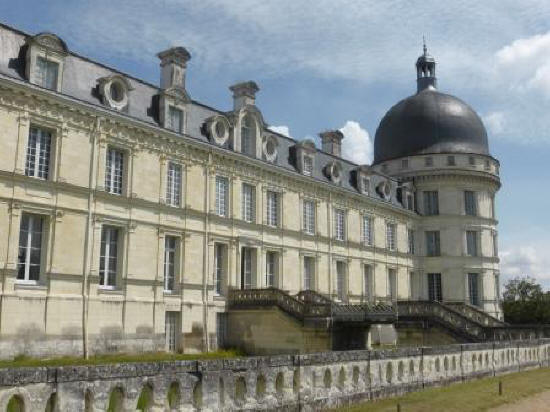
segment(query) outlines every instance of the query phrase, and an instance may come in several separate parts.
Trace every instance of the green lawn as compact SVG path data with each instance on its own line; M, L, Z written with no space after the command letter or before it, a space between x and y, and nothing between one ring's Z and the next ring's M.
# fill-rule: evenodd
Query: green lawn
M45 359L38 359L21 356L9 361L0 361L0 368L29 367L54 366L81 365L89 365L108 364L124 362L154 362L165 361L188 360L202 360L226 358L233 358L243 355L236 350L225 350L206 353L192 354L174 354L163 352L135 354L117 354L93 356L87 359L79 357L60 357Z
M453 384L445 387L429 389L408 394L401 397L360 404L350 407L340 408L336 411L345 412L373 411L380 412L396 412L398 402L401 407L401 412L435 412L439 411L452 412L464 412L483 411L507 403L512 403L524 398L546 390L550 390L550 368L545 368L472 381L461 384ZM498 396L498 383L501 379L503 386L503 396Z

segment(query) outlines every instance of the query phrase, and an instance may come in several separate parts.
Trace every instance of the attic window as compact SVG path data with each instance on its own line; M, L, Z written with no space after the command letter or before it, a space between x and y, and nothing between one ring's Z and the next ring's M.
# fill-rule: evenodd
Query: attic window
M110 95L112 100L116 102L120 102L123 100L124 96L124 91L120 83L116 82L112 82L110 88Z
M312 174L313 166L313 160L311 156L304 155L303 160L303 174L309 176L313 175Z
M40 56L38 56L36 61L37 81L38 84L43 87L52 90L56 90L58 81L59 65L57 62L52 61Z
M447 156L447 165L450 166L454 166L456 165L455 156Z

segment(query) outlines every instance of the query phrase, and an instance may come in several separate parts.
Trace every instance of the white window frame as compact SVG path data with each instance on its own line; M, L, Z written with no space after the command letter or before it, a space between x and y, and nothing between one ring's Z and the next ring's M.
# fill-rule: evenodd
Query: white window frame
M278 263L278 253L274 251L266 251L266 287L277 287Z
M247 183L242 183L241 207L242 213L242 219L249 223L255 223L256 219L256 188L254 185Z
M176 207L180 207L182 203L182 190L183 168L181 164L176 163L172 161L169 161L167 166L166 187L166 204L170 206Z
M346 212L344 209L336 208L334 210L334 227L335 229L334 238L339 241L346 241Z
M479 232L475 230L467 230L465 231L466 241L466 256L475 257L476 257L480 256L480 252L479 248L480 244L479 239ZM474 243L472 244L468 241L470 240L468 239L473 240ZM471 250L472 248L473 246L473 251Z
M21 216L19 235L18 258L16 281L18 283L38 284L42 278L43 266L44 243L46 230L46 216L31 213L23 212ZM38 267L37 279L31 279L31 267ZM37 261L33 261L33 251L38 250L38 257ZM27 219L27 230L23 231L23 225L24 219ZM35 239L36 237L40 238L36 243ZM23 237L26 233L26 238ZM22 274L20 269L23 269ZM35 229L39 226L38 230ZM38 248L36 245L38 242Z
M53 141L52 136L52 132L46 129L37 126L31 125L29 129L25 166L25 175L39 179L48 180L50 175L52 146Z
M312 176L313 172L313 158L311 155L303 154L303 159L302 157L303 165L303 175L310 176Z
M120 249L122 244L121 237L122 230L117 226L103 225L101 232L101 236L99 276L99 287L102 289L110 289L112 290L117 288L118 278L121 263L119 258L121 254L121 250ZM115 259L115 269L113 274L109 268L108 263L111 259ZM114 241L116 244L116 249L115 253L112 253L112 237L116 232L116 238ZM110 281L110 275L114 276L114 285Z
M305 234L311 235L315 235L316 215L316 205L314 200L304 199L303 204L303 229Z
M173 131L178 133L182 133L183 131L184 119L185 113L184 115L184 110L178 107L173 105L168 105L168 109L169 129ZM179 117L179 124L174 125L174 120L175 120L174 116L176 113Z
M176 290L177 270L178 266L179 246L180 240L177 236L167 235L165 237L164 260L164 277L163 282L164 288L164 292L168 293L172 293Z
M216 215L223 217L228 217L229 207L229 179L224 176L217 175L215 179L215 199Z
M273 227L279 227L279 211L280 197L280 193L272 190L267 190L266 194L267 200L267 215L266 217L267 225Z
M303 256L303 290L315 290L315 282L316 262L314 256Z
M408 241L408 253L414 255L415 253L415 233L413 229L409 228L407 229Z
M37 55L35 63L36 64L35 71L35 83L41 87L51 90L58 91L58 87L59 81L61 64L58 61L50 59L43 55ZM50 78L53 71L55 75L54 78ZM48 83L53 81L53 83L51 84Z
M426 256L431 257L436 257L441 256L440 231L434 230L426 231L425 230L426 248ZM432 248L431 244L433 246L433 250Z
M363 244L367 246L372 246L373 244L373 222L374 220L372 216L368 215L364 214L366 215L363 215L362 228L362 236Z
M470 216L477 216L478 210L477 199L477 195L475 191L468 190L464 190L464 207L465 215Z
M394 222L386 222L386 246L388 250L392 251L396 251L397 247L397 224Z
M226 276L226 269L225 265L227 254L227 245L223 243L217 242L214 245L214 273L215 293L220 296L224 294L224 284Z
M106 192L117 195L121 195L124 193L125 179L125 152L119 148L113 147L108 147L106 154L105 177L105 188Z

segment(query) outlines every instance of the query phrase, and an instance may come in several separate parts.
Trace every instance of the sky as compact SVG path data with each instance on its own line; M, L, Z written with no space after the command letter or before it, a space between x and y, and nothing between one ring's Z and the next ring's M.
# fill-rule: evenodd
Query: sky
M255 80L260 87L256 103L271 127L296 139L316 138L319 131L338 128L344 132L343 156L358 163L371 163L373 154L372 143L380 119L392 105L416 91L414 62L422 51L422 39L425 35L429 52L436 58L439 89L464 99L479 113L488 131L491 154L500 160L502 187L497 198L502 279L523 275L532 276L550 290L550 192L545 185L549 176L550 140L550 2L531 0L458 0L454 1L332 0L113 0L31 1L21 0L17 2L0 1L0 21L32 34L44 31L54 32L65 40L70 50L158 85L159 69L156 53L172 46L185 46L191 54L186 81L187 89L194 100L228 111L233 103L228 86L240 81Z

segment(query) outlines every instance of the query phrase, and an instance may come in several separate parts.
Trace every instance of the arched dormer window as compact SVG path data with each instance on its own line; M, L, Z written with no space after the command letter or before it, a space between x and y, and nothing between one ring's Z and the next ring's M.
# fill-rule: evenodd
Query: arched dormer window
M62 82L64 61L69 52L65 42L53 33L41 33L28 38L26 44L28 47L26 54L26 74L28 81L41 87L55 91L60 92Z
M256 122L250 114L246 114L242 119L241 124L241 152L248 155L253 156L256 154Z

